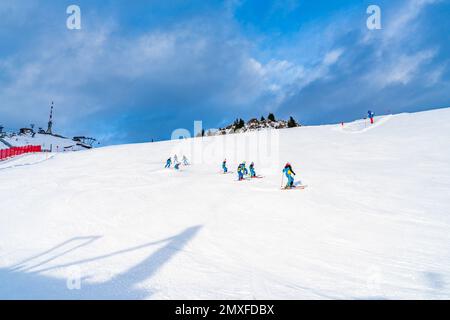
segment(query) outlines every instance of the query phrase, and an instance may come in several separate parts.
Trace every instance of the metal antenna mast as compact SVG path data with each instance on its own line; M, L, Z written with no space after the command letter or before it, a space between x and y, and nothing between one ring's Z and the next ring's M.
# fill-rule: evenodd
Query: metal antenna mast
M53 118L53 112L54 104L52 100L50 115L49 119L48 126L46 133L48 134L52 134Z

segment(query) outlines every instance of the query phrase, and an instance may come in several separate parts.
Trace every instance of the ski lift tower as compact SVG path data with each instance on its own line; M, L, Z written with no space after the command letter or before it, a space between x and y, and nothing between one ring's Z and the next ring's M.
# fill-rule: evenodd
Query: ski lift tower
M53 101L52 101L49 120L48 124L48 127L46 133L48 134L52 134L53 118L53 111L54 105Z

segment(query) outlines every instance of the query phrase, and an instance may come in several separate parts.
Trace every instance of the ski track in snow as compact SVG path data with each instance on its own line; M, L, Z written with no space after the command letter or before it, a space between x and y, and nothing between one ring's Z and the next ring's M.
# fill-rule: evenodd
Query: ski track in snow
M388 116L375 117L374 120L374 124L370 124L370 119L365 119L346 124L345 123L343 127L337 127L337 130L348 133L362 133L366 132L370 130L373 130L383 125L392 118L392 115L386 115Z
M237 167L238 161L256 159L257 154L245 149L245 144L230 147L226 153L209 153L207 163L195 163L178 171L164 168L165 160L176 152L179 157L184 153L178 141L106 147L86 152L59 154L48 161L41 155L30 155L0 163L0 298L9 299L324 299L450 299L450 205L448 199L450 188L450 108L433 111L376 118L376 125L367 130L361 121L340 126L333 125L280 130L279 151L273 155L281 161L276 168L262 168L256 160L256 171L265 178L238 182L236 173L223 175L220 170L223 159L227 158L230 169ZM308 187L304 190L280 191L282 164L287 161L291 162L299 180ZM66 284L80 277L81 289L70 290ZM251 141L250 135L233 135L239 141ZM203 143L208 145L225 137L206 138Z
M19 167L24 166L35 165L48 160L52 159L55 155L55 154L40 153L36 153L34 154L26 154L22 155L6 160L0 162L0 170L2 170Z

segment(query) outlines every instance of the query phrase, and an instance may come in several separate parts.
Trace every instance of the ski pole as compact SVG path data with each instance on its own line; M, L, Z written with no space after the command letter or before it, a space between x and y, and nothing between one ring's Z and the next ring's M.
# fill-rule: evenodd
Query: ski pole
M281 186L281 189L283 187L284 175L282 172Z

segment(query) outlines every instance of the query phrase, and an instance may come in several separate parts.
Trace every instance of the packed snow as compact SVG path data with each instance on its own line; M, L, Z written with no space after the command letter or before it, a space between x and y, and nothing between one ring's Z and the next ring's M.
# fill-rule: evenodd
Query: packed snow
M155 143L115 146L80 152L24 156L3 164L0 170L0 299L358 299L450 299L450 108L418 113L377 117L373 126L364 120L343 124L306 127ZM255 162L257 173L265 178L238 182L235 174L221 174L221 164L226 157L230 170L235 172L239 161ZM289 160L306 189L281 190L283 165ZM164 168L165 160L176 153L180 160L184 153L193 163L178 170Z

